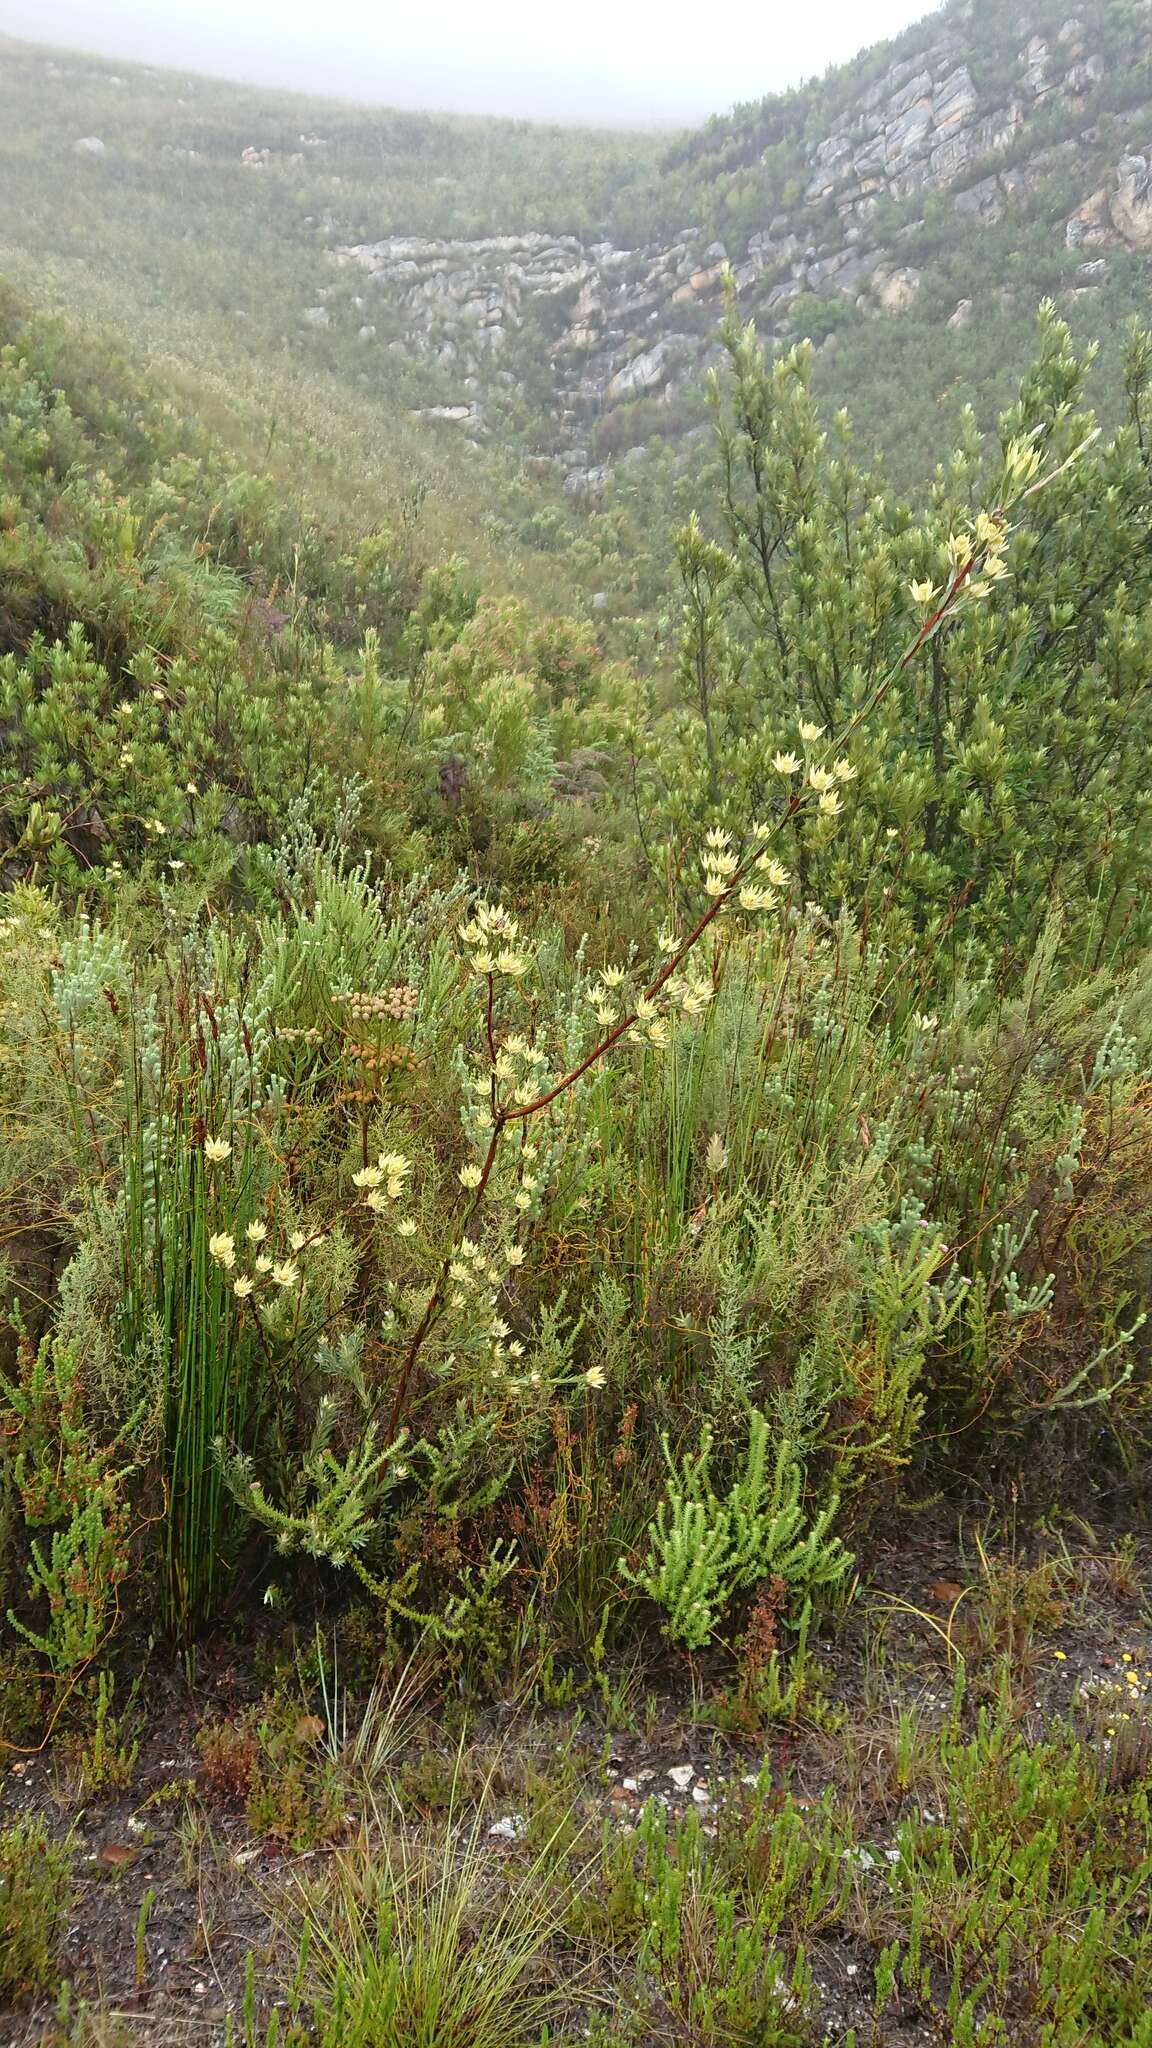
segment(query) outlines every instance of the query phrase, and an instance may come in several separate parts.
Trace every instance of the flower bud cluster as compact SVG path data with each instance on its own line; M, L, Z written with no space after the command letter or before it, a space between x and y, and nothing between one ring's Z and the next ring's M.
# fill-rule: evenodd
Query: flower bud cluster
M345 992L335 999L347 1006L350 1016L358 1022L388 1019L398 1022L409 1022L416 1016L418 1004L418 991L407 983L394 986L378 994L363 992Z

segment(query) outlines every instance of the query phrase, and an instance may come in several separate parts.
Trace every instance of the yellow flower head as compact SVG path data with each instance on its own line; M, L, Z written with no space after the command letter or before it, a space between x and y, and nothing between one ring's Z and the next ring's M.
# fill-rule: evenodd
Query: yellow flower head
M974 543L981 549L999 552L1005 547L1007 540L1007 532L1002 522L985 512L981 512L976 517L973 528Z
M230 1142L220 1138L207 1138L204 1144L204 1153L207 1160L211 1163L222 1163L230 1157L232 1149Z

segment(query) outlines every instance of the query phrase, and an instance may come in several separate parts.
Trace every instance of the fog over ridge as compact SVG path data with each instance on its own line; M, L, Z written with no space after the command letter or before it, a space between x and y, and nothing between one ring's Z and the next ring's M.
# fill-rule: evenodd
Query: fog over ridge
M0 29L6 34L67 45L114 58L181 67L246 81L396 106L539 119L637 124L690 122L801 81L934 10L922 0L814 0L800 10L739 2L715 17L677 0L661 6L650 0L624 8L596 0L568 13L518 0L500 0L482 14L465 0L444 0L425 10L361 0L263 0L189 0L178 8L158 0L0 0Z

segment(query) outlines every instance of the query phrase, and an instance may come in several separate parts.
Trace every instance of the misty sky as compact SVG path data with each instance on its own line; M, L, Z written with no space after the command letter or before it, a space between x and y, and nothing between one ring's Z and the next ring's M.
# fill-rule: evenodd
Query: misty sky
M929 0L736 0L712 9L698 0L429 0L213 0L0 0L0 28L10 34L255 81L387 104L548 118L671 122L692 120L801 80L934 10Z

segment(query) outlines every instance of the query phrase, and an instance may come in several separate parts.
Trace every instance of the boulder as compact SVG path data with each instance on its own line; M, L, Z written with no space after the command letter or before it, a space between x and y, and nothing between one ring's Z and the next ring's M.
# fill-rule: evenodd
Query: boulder
M610 481L612 474L611 468L605 464L586 468L578 468L571 471L564 478L562 488L564 495L571 497L582 497L596 494Z
M659 341L655 346L631 359L609 382L605 395L609 402L635 397L656 389L665 382L670 370L668 344Z
M1112 198L1109 210L1112 223L1124 242L1131 248L1142 251L1152 250L1152 155L1129 155L1120 160L1117 171L1117 189Z
M453 423L475 422L478 416L475 406L468 404L455 404L453 405L440 405L415 409L410 414L411 418L423 421Z
M1048 45L1042 36L1038 34L1032 36L1019 57L1023 68L1023 82L1025 90L1034 98L1042 96L1050 89L1049 67L1051 54Z
M974 216L984 224L993 224L1001 218L1005 208L1005 197L999 177L994 174L954 195L953 205L958 212Z
M974 316L974 302L969 298L963 298L958 303L955 309L946 322L947 329L954 331L962 331L971 326Z
M879 303L884 311L894 314L902 313L910 308L918 295L921 284L921 273L910 267L903 267L892 271L878 272L874 280L874 290Z
M1066 226L1065 242L1069 250L1087 246L1114 246L1118 238L1111 222L1108 189L1101 187L1073 213Z
M107 146L101 138L94 136L85 136L76 140L73 146L75 153L95 158L103 158L107 153Z

